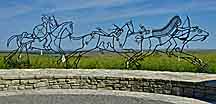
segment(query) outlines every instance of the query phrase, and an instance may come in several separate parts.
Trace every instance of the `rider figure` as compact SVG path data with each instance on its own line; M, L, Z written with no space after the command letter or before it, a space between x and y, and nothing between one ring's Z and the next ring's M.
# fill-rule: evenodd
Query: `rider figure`
M44 34L43 35L40 40L45 40L44 44L43 42L43 47L46 49L50 49L50 45L52 41L51 35L53 34L53 29L57 28L58 24L54 16L50 16L44 15L43 17L42 15L42 19L41 17L43 24L42 22L43 25L46 29L46 33Z

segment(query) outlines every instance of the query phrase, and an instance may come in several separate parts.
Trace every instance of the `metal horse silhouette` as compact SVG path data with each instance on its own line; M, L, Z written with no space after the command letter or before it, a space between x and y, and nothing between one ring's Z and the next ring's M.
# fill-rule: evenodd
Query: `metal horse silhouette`
M139 68L140 66L139 61L144 59L149 56L150 56L156 52L166 53L169 56L174 56L185 60L195 65L202 67L206 65L202 60L188 53L184 52L184 48L189 43L193 41L204 41L210 34L206 31L201 29L197 26L191 26L190 19L189 17L183 22L179 16L174 16L169 22L166 26L161 29L145 29L144 25L140 25L138 30L134 30L134 26L132 21L127 22L121 26L114 24L114 28L106 31L99 27L87 34L81 36L77 36L73 32L73 21L64 22L60 24L57 22L54 16L41 16L42 24L35 26L32 33L23 32L23 33L19 35L15 35L11 36L8 40L7 47L12 40L16 38L17 48L10 53L5 59L5 62L10 63L13 57L18 53L18 57L22 52L24 48L28 57L29 50L38 50L51 51L57 53L61 55L61 57L58 61L59 63L60 59L63 63L66 63L66 68L68 62L72 57L77 56L73 62L73 66L77 68L80 60L82 56L92 51L98 50L99 51L107 51L117 53L125 58L125 67L128 68L132 67L134 65ZM66 53L62 47L62 41L68 37L72 42L75 42L77 46L75 49L71 49L71 53ZM126 45L132 43L139 48L128 47ZM37 42L42 43L42 47L36 47L34 44ZM161 50L160 47L166 48L165 51ZM27 58L28 62L29 64L29 58ZM149 48L144 48L147 46ZM148 44L144 43L147 42Z
M191 42L194 41L204 41L209 35L210 34L206 31L201 29L197 26L191 26L190 20L189 16L182 24L182 21L179 16L174 16L165 27L161 29L149 30L145 29L145 27L143 26L141 26L142 31L136 36L136 41L137 41L144 45L146 45L142 42L146 40L149 41L149 47L146 52L142 52L142 49L127 61L138 62L138 60L143 60L144 58L149 56L156 52L161 52L166 54L169 56L174 56L185 60L195 65L201 66L199 67L202 68L206 67L207 64L203 62L202 61L202 60L190 54L183 51L186 45ZM165 45L168 44L168 47L166 47L165 51L159 50L158 48ZM151 41L155 39L157 41L154 43ZM176 54L181 54L181 56L180 56Z
M45 15L41 17L41 19L42 23L34 27L32 33L24 32L23 33L18 35L14 35L9 38L7 42L7 46L9 46L11 41L14 39L16 39L16 43L17 47L15 50L11 51L9 55L5 57L5 62L10 65L14 65L19 64L16 60L15 64L12 60L12 59L17 53L19 54L17 58L19 61L21 57L21 53L22 53L24 49L27 55L27 65L30 65L29 56L29 51L32 50L37 50L52 51L52 52L60 54L63 58L64 60L65 51L62 49L61 44L62 41L67 38L71 39L71 35L73 34L73 22L71 21L64 22L59 24L56 20L54 16L49 16ZM35 43L40 43L43 45L39 46L35 45Z

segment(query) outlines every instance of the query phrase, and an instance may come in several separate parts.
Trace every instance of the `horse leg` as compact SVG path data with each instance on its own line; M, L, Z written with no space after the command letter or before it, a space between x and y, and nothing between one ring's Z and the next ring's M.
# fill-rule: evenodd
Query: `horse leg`
M140 57L136 57L135 60L136 61L142 60L147 57L152 56L150 55L154 54L157 50L158 52L157 47L162 45L158 44L156 45L152 48L152 44L150 47L147 53L143 54L142 52L139 56Z
M81 57L89 52L90 52L96 49L97 48L95 48L85 51L81 51L75 61L76 68L78 68L78 65L80 61Z
M74 62L75 66L75 68L78 68L78 65L82 56L80 52L79 54L75 60Z
M5 59L5 60L9 60L10 59L19 51L20 47L18 47L18 48L9 53L10 54L6 56Z
M127 70L129 68L131 68L135 65L137 69L140 69L141 65L138 61L139 60L132 59L130 59L126 61L126 66Z
M18 59L21 59L22 57L23 50L24 46L22 45L21 44L20 50L18 56L17 60Z
M44 45L46 49L50 49L50 45L52 41L53 41L51 36L50 35L52 34L50 34L46 36L46 40L44 44Z
M128 56L126 62L126 68L129 68L129 66L132 62L135 66L136 65L137 68L141 66L142 65L138 62L140 57L145 56L151 53L152 47L152 43L150 38L148 38L149 43L149 47L147 48L149 48L145 54L143 53L143 49L142 45L143 47L142 43L143 45L143 41L142 39L140 50L139 52L134 52L136 53L132 56Z
M179 56L175 54L172 54L176 57L182 59L198 67L199 70L197 71L202 72L207 70L203 70L205 69L209 66L200 59L195 56L191 55L191 54L180 51L176 51L179 53L185 55L183 56Z
M80 52L76 51L74 52L73 52L66 56L66 66L68 69L68 66L70 58L71 58L78 54ZM76 61L77 57L73 62L72 67L75 66L76 68Z
M168 40L169 44L169 46L167 48L165 53L169 56L167 57L171 57L171 55L172 55L174 50L176 49L177 45L177 44L176 40L172 38L173 39ZM174 45L173 46L173 44L174 44Z
M58 51L57 50L58 54L60 54L61 57L57 60L58 65L59 63L63 62L62 63L66 62L67 63L66 61L68 60L65 58L65 53L63 49L62 49L60 45L61 45L61 40L57 46L56 44L56 47ZM55 38L54 42L58 41L56 40ZM60 62L60 61L61 61L62 62Z
M28 49L26 44L25 46L27 58L27 63L29 68L30 63L29 56L29 54Z
M138 68L140 66L139 62L136 61L135 56L134 54L133 56L128 58L125 62L127 70L128 68L132 68L133 64L134 65Z
M6 64L9 65L10 68L11 64L13 68L14 67L16 66L12 60L12 58L15 57L13 56L17 54L17 53L20 49L20 47L19 47L16 49L9 53L11 54L7 55L4 59Z

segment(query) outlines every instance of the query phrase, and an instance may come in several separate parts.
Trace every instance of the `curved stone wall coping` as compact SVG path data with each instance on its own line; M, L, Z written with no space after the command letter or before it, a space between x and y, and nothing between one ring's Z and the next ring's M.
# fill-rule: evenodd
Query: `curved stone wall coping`
M202 101L191 98L181 97L169 95L155 94L154 93L138 92L120 91L102 90L98 90L80 89L41 89L39 90L32 90L14 91L4 91L0 92L0 97L2 96L27 95L45 95L58 94L62 94L79 95L104 95L119 96L134 97L144 99L155 100L167 102L178 104L192 104L190 103L197 104L209 104L206 102Z
M180 81L189 82L200 82L207 81L216 80L216 74L199 73L181 72L176 72L158 71L154 71L134 70L117 70L111 69L113 70L101 69L11 69L7 70L3 69L0 69L0 79L22 79L41 78L70 78L74 76L81 76L100 77L113 77L136 78L152 79L165 80Z

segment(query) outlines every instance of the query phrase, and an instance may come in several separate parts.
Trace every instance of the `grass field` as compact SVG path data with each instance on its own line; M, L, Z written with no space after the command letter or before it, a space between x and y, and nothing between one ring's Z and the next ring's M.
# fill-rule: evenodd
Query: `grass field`
M178 60L177 58L173 57L169 57L166 55L161 54L157 54L146 58L142 61L140 61L141 65L142 66L138 69L141 70L167 71L188 72L198 72L198 71L197 67L183 60ZM116 54L100 54L102 53L94 54L96 53L88 55L82 57L80 62L77 68L86 69L125 69L124 60L122 57ZM40 55L32 54L30 57L31 61L31 65L30 68L64 68L64 64L57 64L56 61L59 57L46 54L41 56ZM193 52L191 53L204 61L204 62L208 63L208 69L204 70L208 73L216 73L216 51L204 51L202 52ZM15 68L25 68L22 64L18 64L18 66L10 67L4 64L4 56L8 54L4 53L0 54L0 68L2 69ZM70 65L72 65L73 61L73 57L69 62L69 66ZM130 69L137 69L134 67ZM70 69L74 67L70 66Z

